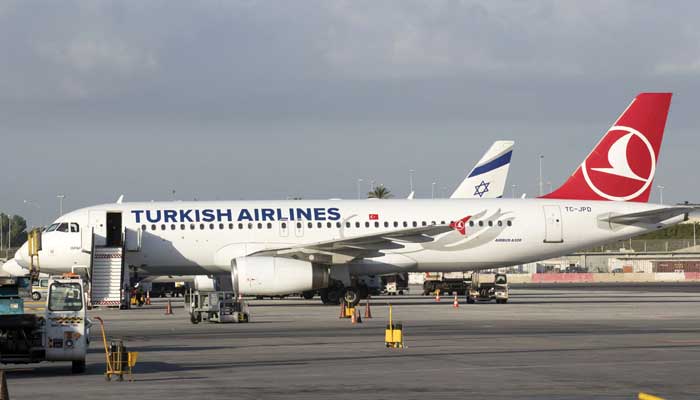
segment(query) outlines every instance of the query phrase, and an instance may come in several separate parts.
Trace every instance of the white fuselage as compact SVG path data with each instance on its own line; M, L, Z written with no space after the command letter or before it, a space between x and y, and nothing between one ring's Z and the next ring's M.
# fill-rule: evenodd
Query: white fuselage
M127 242L126 263L144 274L156 275L229 273L232 259L271 249L313 244L434 224L442 226L470 215L464 236L455 229L436 235L432 241L399 243L404 247L382 250L371 257L359 259L332 258L331 264L349 264L353 273L379 274L400 271L460 271L513 265L545 259L616 240L623 239L680 222L683 215L656 224L612 225L600 220L609 216L656 209L659 205L642 203L570 200L522 199L446 200L324 200L204 202L151 202L108 204L81 209L64 215L55 222L77 223L79 232L46 231L39 257L42 272L58 273L90 265L89 231L99 232L104 221L92 217L105 212L120 212ZM26 245L15 255L20 265L27 266Z

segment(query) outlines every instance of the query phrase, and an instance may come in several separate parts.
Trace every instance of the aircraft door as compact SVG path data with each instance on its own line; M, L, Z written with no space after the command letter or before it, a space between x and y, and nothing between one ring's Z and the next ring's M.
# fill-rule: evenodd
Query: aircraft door
M296 237L303 237L304 233L304 229L303 224L302 222L296 222L295 225L295 233Z
M99 210L88 210L88 224L81 230L83 251L92 251L93 230L94 234L95 246L105 246L107 234L106 225L106 212Z
M288 237L289 235L289 223L286 221L282 221L281 220L279 230L280 228L280 236L283 237Z
M545 219L545 236L544 243L563 243L563 231L561 211L560 206L556 205L547 205L543 207Z
M121 212L106 212L106 245L112 247L122 247L122 216Z

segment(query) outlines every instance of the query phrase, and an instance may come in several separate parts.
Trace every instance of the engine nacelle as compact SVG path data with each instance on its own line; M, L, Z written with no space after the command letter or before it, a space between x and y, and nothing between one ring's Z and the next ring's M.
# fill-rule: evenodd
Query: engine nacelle
M234 292L249 295L283 295L328 287L329 281L329 274L328 267L312 264L311 262L285 258L264 256L258 257L236 257L232 262L231 276Z

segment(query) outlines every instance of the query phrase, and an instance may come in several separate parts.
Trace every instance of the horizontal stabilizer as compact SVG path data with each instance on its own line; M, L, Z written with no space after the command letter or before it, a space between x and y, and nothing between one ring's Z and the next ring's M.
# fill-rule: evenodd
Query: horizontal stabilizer
M610 216L602 219L611 223L629 225L638 223L649 224L655 224L683 214L687 214L700 208L691 206L677 206L673 207L665 207L647 211L626 214Z

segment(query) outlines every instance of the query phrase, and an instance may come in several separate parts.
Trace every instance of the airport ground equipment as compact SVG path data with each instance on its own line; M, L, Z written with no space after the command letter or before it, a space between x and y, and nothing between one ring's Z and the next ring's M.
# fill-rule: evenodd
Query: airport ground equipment
M484 273L474 272L469 280L469 291L467 297L467 303L472 304L478 301L488 301L495 300L499 304L506 304L509 298L509 292L506 274L495 273Z
M403 328L401 323L395 323L393 320L393 310L392 305L389 305L389 322L387 325L385 332L385 343L386 347L391 348L404 348L404 343Z
M408 291L408 277L407 273L400 273L381 277L384 284L384 292L388 295L402 295Z
M113 376L117 376L118 381L124 381L124 375L129 375L129 381L133 381L132 369L136 364L139 352L128 352L122 340L113 340L108 344L103 320L99 317L94 318L100 322L100 324L106 360L106 365L105 380L110 381Z
M48 284L49 278L40 278L32 282L32 292L31 296L32 300L37 301L45 299L48 292Z
M234 292L230 291L217 291L211 292L194 290L196 291L189 291L186 295L186 306L190 316L190 320L194 325L200 322L239 323L249 322L250 318L249 306L245 301L238 299Z
M86 308L84 302L84 286L81 278L73 273L62 276L53 276L49 278L49 290L46 311L40 315L24 313L23 297L28 296L30 277L3 278L0 282L0 362L5 364L16 363L22 364L46 361L71 361L74 374L84 372L86 355L89 342L89 331L90 323L87 319Z
M469 273L459 272L442 273L438 272L426 272L423 285L423 295L430 295L438 290L442 293L446 295L454 293L461 296L466 294L468 289L468 283L466 277Z

